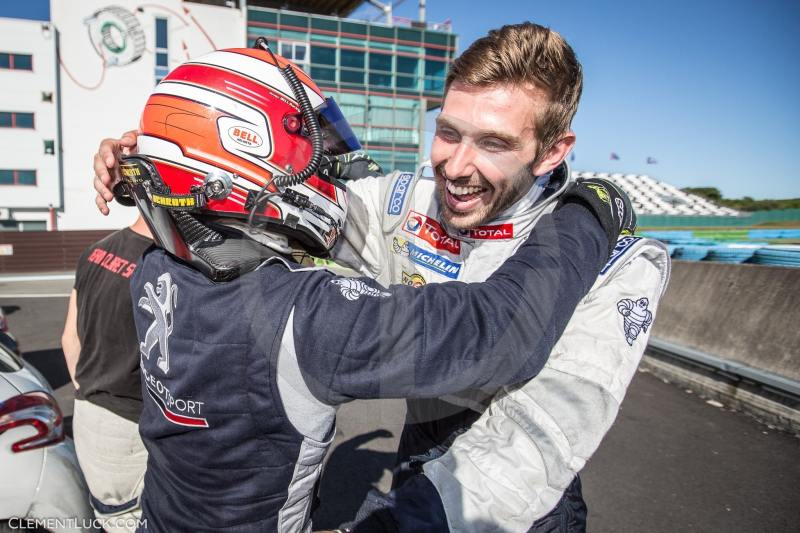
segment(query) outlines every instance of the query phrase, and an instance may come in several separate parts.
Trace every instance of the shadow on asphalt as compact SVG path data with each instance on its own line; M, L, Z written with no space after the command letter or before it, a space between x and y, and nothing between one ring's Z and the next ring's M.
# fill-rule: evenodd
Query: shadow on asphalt
M57 389L70 381L70 377L68 372L62 349L45 349L43 350L24 352L23 358L41 372L50 384L53 389Z
M15 305L12 305L8 306L0 306L2 310L6 315L10 315L21 309L19 306Z
M393 433L383 428L360 435L339 444L332 453L325 468L319 493L320 503L313 516L314 529L333 529L345 522L352 520L367 494L380 480L385 470L394 468L395 453L369 450L360 448L374 439L392 437Z

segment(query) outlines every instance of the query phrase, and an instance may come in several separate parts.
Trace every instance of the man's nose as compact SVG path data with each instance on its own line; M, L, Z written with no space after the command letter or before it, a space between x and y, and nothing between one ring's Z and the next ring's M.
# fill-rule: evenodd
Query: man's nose
M456 146L454 151L445 164L445 172L448 177L455 178L461 176L471 176L474 172L474 160L475 154L473 148L463 141Z

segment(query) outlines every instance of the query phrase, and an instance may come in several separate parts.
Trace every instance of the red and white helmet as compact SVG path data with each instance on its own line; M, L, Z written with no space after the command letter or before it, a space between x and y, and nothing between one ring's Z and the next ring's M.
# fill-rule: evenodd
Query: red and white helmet
M344 184L315 173L323 155L336 155L359 149L360 144L332 98L327 99L313 81L296 66L260 45L264 48L219 50L180 65L158 84L146 103L141 119L137 155L126 157L121 167L123 179L161 247L208 272L209 263L221 259L210 250L231 236L218 225L229 228L239 226L289 237L313 255L326 256L337 240L346 217L347 203ZM227 264L210 266L211 271L231 266ZM221 255L230 262L230 249Z

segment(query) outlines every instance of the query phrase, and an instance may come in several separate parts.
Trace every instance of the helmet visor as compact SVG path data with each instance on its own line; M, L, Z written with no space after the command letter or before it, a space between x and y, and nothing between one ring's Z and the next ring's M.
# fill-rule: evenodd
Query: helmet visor
M361 144L335 101L332 97L328 97L322 104L315 109L323 135L323 150L326 155L338 155L358 150L362 148Z

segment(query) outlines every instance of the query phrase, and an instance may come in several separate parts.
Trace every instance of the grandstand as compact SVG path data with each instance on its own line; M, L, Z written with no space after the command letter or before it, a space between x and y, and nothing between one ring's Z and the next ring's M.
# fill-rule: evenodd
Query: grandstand
M800 209L751 213L743 213L727 207L717 205L702 197L684 192L674 186L643 175L596 172L573 172L573 177L608 179L621 188L629 197L639 218L639 234L660 240L667 244L671 257L678 260L757 264L800 268ZM773 228L757 228L758 224L778 222L787 227Z
M694 194L686 193L674 186L657 180L646 175L588 172L573 172L573 177L594 178L601 178L610 180L627 193L631 200L637 214L642 215L727 216L740 216L739 212L730 208L719 206L704 198Z

